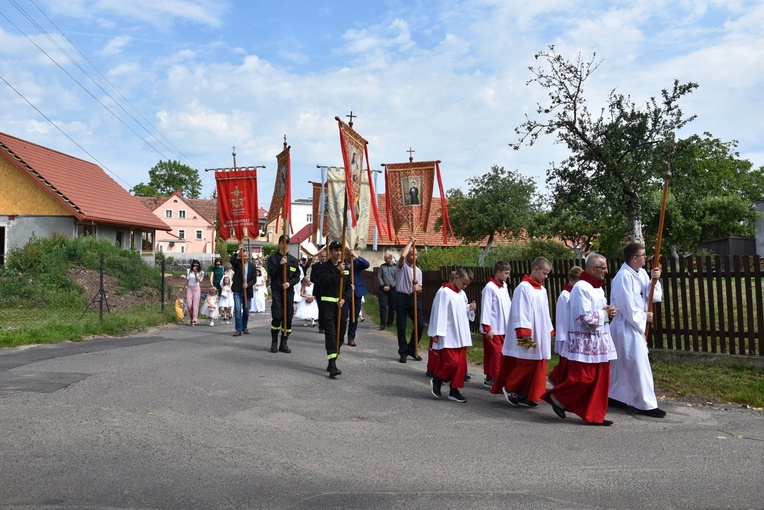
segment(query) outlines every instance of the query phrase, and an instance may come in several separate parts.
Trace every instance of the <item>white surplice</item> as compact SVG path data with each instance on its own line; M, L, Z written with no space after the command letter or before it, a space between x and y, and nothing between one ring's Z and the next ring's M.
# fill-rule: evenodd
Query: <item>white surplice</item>
M547 292L543 285L540 289L534 288L528 281L523 281L516 287L510 309L502 353L505 356L530 360L551 359L551 336L553 328L549 312L549 305ZM536 347L526 349L518 345L515 330L519 328L530 329L532 340L536 343Z

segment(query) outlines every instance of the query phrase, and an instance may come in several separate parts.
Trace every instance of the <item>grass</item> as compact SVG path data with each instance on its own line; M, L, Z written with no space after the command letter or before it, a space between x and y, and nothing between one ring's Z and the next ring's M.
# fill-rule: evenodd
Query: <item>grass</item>
M669 398L696 401L707 403L747 405L756 408L764 408L764 369L746 366L723 364L710 365L695 361L651 361L657 394ZM468 363L482 366L483 354L481 335L473 334L473 346L467 349ZM379 325L378 299L367 297L364 307L364 316ZM429 341L425 331L424 338L420 339L419 346L420 351L427 350ZM559 360L558 355L554 355L548 364L548 370L552 370ZM407 329L407 338L411 333L413 325L409 322ZM394 324L388 331L395 331Z
M0 330L0 348L13 347L25 345L54 343L64 341L79 341L92 336L116 336L145 330L149 328L175 321L174 309L168 306L164 314L160 313L157 306L131 311L120 311L104 312L104 321L99 321L98 311L90 311L79 321L74 320L82 314L82 310L71 311L61 310L42 310L37 314L40 318L36 324L27 324L19 327Z

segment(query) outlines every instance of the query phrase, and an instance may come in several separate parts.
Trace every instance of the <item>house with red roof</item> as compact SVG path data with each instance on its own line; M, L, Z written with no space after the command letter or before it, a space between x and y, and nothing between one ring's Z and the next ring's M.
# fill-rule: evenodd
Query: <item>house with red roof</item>
M72 238L77 236L92 235L109 240L125 249L138 250L153 261L155 233L171 230L169 226L146 209L140 202L95 164L18 138L4 133L0 133L0 205L0 263L4 263L8 248L25 245L32 236L43 237L56 233Z
M155 250L182 261L194 259L202 261L203 265L210 263L214 257L215 252L217 200L213 199L195 199L183 197L181 190L177 190L168 197L135 197L139 201L159 219L171 227L171 230L158 236L155 240Z

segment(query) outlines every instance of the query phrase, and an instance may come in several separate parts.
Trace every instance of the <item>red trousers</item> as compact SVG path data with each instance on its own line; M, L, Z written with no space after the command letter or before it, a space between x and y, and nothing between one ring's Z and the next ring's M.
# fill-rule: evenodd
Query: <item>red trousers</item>
M504 356L499 374L494 380L491 393L498 394L502 394L502 388L506 388L507 392L516 392L519 390L523 392L527 395L528 400L535 401L540 400L545 391L546 387L547 360L529 360L517 358L509 356Z
M567 358L561 356L558 363L553 370L549 373L548 378L553 384L557 384L567 378Z
M488 377L494 379L498 376L502 362L502 349L505 337L505 335L495 335L490 339L483 335L483 349L484 353L483 358L483 362L484 374Z
M599 363L586 363L567 360L567 377L555 383L554 387L544 394L542 398L551 404L553 396L560 406L577 415L587 422L600 423L604 420L607 411L610 380L610 369L609 362Z
M432 357L436 360L436 365L432 371L437 378L445 382L448 382L451 388L460 389L464 387L464 379L467 372L467 365L466 346L459 348L448 348L432 351L435 355Z

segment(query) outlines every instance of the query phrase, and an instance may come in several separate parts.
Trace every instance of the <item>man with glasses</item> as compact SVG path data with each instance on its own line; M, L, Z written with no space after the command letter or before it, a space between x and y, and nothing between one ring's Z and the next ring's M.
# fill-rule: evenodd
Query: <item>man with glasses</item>
M609 403L610 407L622 408L633 406L639 414L656 418L663 418L667 413L658 408L645 334L648 326L653 321L653 312L647 312L652 280L655 281L654 303L662 300L662 288L658 280L661 275L660 267L653 268L650 275L643 269L646 263L646 254L644 246L638 243L628 243L623 250L624 263L611 283L611 303L618 308L619 313L611 324L611 332L618 356L611 364L610 398Z
M617 309L607 304L603 286L608 271L605 256L592 252L587 259L585 269L579 281L572 288L569 305L568 336L560 354L568 359L566 372L541 398L552 405L554 412L561 418L566 418L566 409L581 417L584 421L593 425L612 425L612 421L605 419L608 405L608 394L610 382L610 361L616 358L616 351L611 337L609 321L616 316Z

